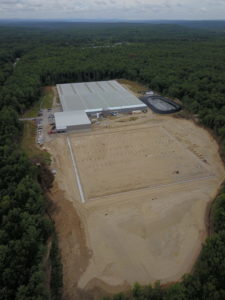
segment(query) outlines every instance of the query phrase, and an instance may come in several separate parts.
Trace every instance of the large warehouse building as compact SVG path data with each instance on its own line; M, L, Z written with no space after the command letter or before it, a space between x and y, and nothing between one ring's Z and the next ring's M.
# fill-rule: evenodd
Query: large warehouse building
M55 113L56 130L61 131L79 129L87 128L91 126L91 123L88 117L96 115L98 113L127 112L135 110L144 110L148 107L115 80L110 81L90 82L83 83L57 84L57 89L62 107L63 112Z

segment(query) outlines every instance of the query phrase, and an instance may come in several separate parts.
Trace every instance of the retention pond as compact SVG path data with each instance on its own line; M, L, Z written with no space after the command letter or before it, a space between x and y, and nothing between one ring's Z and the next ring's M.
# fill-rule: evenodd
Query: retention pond
M164 114L168 114L176 112L180 110L181 110L181 106L174 102L169 99L159 96L147 96L149 97L145 97L141 98L142 101L152 109L155 113Z

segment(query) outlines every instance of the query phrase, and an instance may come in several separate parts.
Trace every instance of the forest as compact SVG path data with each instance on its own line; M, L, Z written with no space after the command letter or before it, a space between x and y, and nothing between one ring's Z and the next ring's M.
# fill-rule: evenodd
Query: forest
M0 300L23 299L60 299L61 295L58 288L46 285L46 269L44 263L49 239L54 235L54 226L47 215L48 202L43 188L40 184L40 168L26 156L19 146L24 126L19 120L19 116L40 99L41 87L58 83L90 81L125 78L142 83L163 95L182 101L184 107L201 125L209 128L217 138L221 148L221 156L225 158L225 44L224 31L173 24L107 24L56 23L0 24L0 157ZM213 232L207 240L192 273L184 276L183 281L167 286L161 286L159 282L152 286L140 286L137 282L130 293L113 296L113 300L126 299L180 299L225 299L225 187L222 187L213 207ZM53 269L52 276L61 289L62 279ZM57 246L55 242L51 256L57 257ZM55 261L56 268L61 269Z

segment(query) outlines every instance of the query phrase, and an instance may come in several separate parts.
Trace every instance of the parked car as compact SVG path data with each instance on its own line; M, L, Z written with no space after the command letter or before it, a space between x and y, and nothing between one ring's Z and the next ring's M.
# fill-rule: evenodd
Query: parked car
M111 112L112 117L113 116L117 116L118 114L118 112Z
M54 134L58 132L55 130L51 130L47 133L50 134Z

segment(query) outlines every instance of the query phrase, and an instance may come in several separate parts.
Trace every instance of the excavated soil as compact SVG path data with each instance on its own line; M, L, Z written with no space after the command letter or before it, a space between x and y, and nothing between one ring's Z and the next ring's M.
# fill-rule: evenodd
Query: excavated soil
M207 208L216 194L225 174L223 165L218 152L218 146L208 132L189 121L168 116L159 116L150 113L137 115L133 120L129 115L108 119L93 127L92 131L75 133L68 135L72 148L86 202L82 204L66 135L58 135L45 146L52 155L53 161L52 166L56 171L55 185L51 192L54 209L52 213L58 234L63 266L64 282L64 298L69 300L82 299L99 299L100 296L125 290L137 281L144 285L159 280L163 283L179 280L187 272L191 270L207 234L205 219Z

